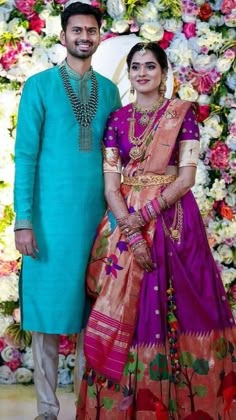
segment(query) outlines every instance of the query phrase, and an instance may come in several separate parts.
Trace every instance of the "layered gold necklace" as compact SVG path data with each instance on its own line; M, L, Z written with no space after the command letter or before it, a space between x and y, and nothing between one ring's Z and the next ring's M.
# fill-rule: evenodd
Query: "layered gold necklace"
M132 103L132 115L129 122L129 139L130 143L134 145L130 150L129 155L133 160L137 160L141 158L143 152L141 146L146 138L150 135L154 125L155 119L156 121L157 114L162 104L163 104L164 98L158 98L158 99L152 107L148 109L147 108L143 108L136 103ZM147 123L145 123L146 127L140 136L136 137L135 134L135 125L137 121L136 112L142 112L141 109L145 110L143 114L143 118L146 114L144 113L147 112L147 119ZM154 114L150 117L148 114L148 112ZM155 127L159 123L160 119L156 122ZM141 123L142 116L139 121L141 125L145 125Z
M136 101L133 103L133 107L138 113L142 114L139 120L139 123L144 126L148 124L150 120L150 116L147 114L150 114L154 112L158 109L160 108L164 101L164 97L163 96L159 96L156 101L152 106L147 108L145 107L140 106Z

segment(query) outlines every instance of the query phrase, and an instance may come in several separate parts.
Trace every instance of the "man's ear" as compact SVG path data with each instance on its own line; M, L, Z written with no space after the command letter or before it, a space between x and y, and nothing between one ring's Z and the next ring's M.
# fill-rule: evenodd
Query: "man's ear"
M63 46L65 46L65 32L62 30L60 34L60 41Z

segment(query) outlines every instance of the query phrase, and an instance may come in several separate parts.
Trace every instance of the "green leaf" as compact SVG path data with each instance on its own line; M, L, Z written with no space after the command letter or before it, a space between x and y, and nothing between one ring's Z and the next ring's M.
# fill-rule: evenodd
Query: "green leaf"
M205 397L207 393L207 389L206 386L202 385L195 385L193 386L194 394L195 392L197 396L201 398L201 397Z
M228 350L227 345L227 341L224 337L220 337L213 345L214 353L216 357L220 360L224 359L227 355Z
M87 391L90 398L95 398L95 392L96 394L95 385L91 385L93 386L88 386Z
M195 360L195 358L193 354L189 352L188 352L185 351L180 354L180 363L183 367L184 366L191 368L193 367L193 364Z
M200 375L207 375L209 371L209 365L208 361L202 358L198 359L196 359L193 364L193 369Z
M103 404L105 409L109 410L113 408L114 404L114 401L111 399L107 397L103 397L102 400L102 404Z
M151 361L149 366L150 372L150 377L152 380L159 381L164 380L169 378L168 367L167 359L166 355L159 353L158 353L155 358L155 359Z

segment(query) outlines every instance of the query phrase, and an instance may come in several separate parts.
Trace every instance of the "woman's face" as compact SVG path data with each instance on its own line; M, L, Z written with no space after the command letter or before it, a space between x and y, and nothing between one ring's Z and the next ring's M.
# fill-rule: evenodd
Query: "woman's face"
M161 82L162 70L159 64L154 55L150 50L146 50L144 54L143 51L135 53L132 59L130 68L129 72L129 76L132 87L133 86L137 93L150 94L158 91L158 88Z

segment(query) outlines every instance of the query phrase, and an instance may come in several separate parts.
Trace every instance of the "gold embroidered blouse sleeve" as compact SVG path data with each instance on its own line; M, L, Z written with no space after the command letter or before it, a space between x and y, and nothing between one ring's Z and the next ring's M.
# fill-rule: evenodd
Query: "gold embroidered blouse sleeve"
M200 142L196 140L189 140L185 141L180 141L179 148L179 167L192 166L196 167L198 163L200 146Z
M103 172L106 173L117 173L121 174L122 164L121 166L121 161L119 153L119 149L114 147L104 147L103 150Z

